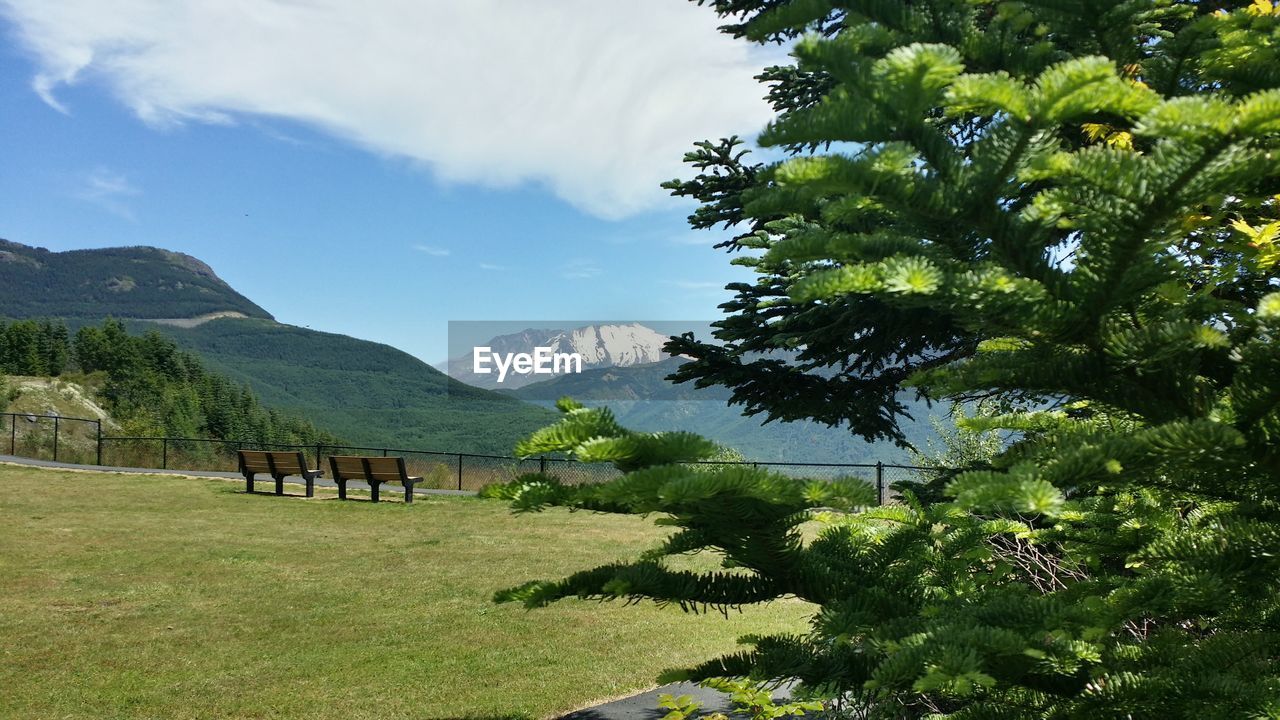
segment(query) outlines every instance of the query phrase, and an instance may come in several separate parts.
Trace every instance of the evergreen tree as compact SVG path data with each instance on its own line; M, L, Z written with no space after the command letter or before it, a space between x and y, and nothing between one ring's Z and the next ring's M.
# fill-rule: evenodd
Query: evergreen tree
M39 323L32 320L16 321L4 328L5 341L4 346L5 355L0 366L8 374L37 376L46 374L45 356L42 346L42 335Z
M67 326L61 321L54 321L46 320L39 323L39 351L42 363L42 374L52 376L60 376L66 369L70 355L70 349Z
M106 370L109 365L108 355L109 351L102 329L92 326L83 326L76 332L72 346L72 355L75 363L84 373L91 373L101 370Z
M565 452L583 459L612 461L628 474L602 487L569 488L535 475L493 491L527 510L557 504L617 512L662 514L678 531L645 557L502 593L535 607L568 596L638 599L725 608L793 595L820 606L807 636L752 638L753 648L672 675L797 679L818 697L841 699L860 718L1280 717L1280 262L1280 12L1272 2L912 0L725 0L711 4L732 19L727 31L762 42L799 37L794 66L765 71L779 116L760 139L795 156L767 165L746 165L733 140L703 145L690 157L705 173L673 189L702 200L694 225L746 224L734 244L759 280L742 286L718 332L723 348L683 339L670 348L698 358L679 372L680 379L729 385L750 411L848 424L863 436L900 439L896 398L905 387L939 400L991 398L1009 411L970 424L1020 435L985 467L950 478L941 497L868 510L865 487L800 482L745 468L699 473L677 463L706 453L696 437L629 433L604 412L563 403L567 419L522 443L521 453ZM724 572L698 573L670 569L665 558L699 550L722 556ZM808 540L799 526L814 518L825 527ZM798 364L776 360L778 349L796 354Z

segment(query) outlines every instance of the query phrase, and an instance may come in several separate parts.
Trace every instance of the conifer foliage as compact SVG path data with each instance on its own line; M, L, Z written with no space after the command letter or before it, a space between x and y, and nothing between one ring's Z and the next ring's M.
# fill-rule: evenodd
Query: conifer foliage
M702 201L694 225L738 224L734 248L759 279L739 286L713 346L683 338L669 348L696 358L679 372L680 379L729 385L749 411L845 424L864 436L900 439L895 398L907 387L934 399L988 398L1008 411L967 421L977 429L1014 431L1017 439L985 466L950 477L941 493L904 494L902 504L865 509L863 495L748 471L701 473L665 462L651 446L625 477L601 488L573 489L531 476L504 490L523 509L559 504L613 511L661 513L679 532L639 561L518 588L502 597L536 605L575 595L729 607L792 594L820 607L805 636L753 638L751 649L677 673L685 677L741 676L793 680L867 718L1280 717L1280 161L1280 11L1273 2L911 0L724 0L710 4L731 20L726 31L761 42L796 39L795 66L764 72L778 115L760 141L792 152L779 163L748 165L734 140L702 144L689 157L703 174L672 189ZM556 436L563 451L630 442L605 413L566 405L569 415ZM726 569L702 575L667 570L667 557L701 550L720 554ZM797 529L808 518L824 523L816 539L806 541ZM785 365L768 353L789 350L800 361Z

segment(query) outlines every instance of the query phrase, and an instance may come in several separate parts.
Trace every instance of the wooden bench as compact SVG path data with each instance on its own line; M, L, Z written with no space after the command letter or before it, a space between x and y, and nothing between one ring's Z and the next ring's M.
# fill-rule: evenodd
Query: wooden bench
M298 476L304 479L306 487L306 497L314 497L314 480L324 475L321 469L309 470L302 452L293 451L289 452L255 451L240 450L239 455L239 472L246 478L246 492L254 493L254 478L257 473L269 474L275 481L275 494L283 496L283 479L288 476Z
M339 499L346 499L346 483L350 480L366 481L369 485L373 502L379 502L379 485L384 482L400 482L404 488L404 502L413 503L413 485L422 481L421 477L408 476L404 457L330 456L329 461L333 479L338 484Z

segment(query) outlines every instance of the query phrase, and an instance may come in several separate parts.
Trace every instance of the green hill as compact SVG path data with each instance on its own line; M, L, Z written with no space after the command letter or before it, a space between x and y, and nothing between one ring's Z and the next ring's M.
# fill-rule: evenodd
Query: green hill
M519 400L459 383L407 353L381 344L260 319L223 318L186 328L135 321L129 322L133 330L157 329L183 347L196 352L212 369L249 385L266 406L310 419L319 426L354 443L371 446L443 451L508 454L519 438L556 419L556 413Z
M131 247L53 252L0 239L0 315L12 318L50 317L99 319L109 316L124 318L194 318L219 312L270 319L271 315L222 281L208 265L191 256L150 247Z

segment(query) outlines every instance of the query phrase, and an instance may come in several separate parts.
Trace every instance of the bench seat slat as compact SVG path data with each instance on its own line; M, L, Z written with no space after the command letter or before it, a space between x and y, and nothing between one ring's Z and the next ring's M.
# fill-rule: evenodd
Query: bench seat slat
M361 458L352 456L331 456L331 462L336 470L345 478L347 477L358 478L363 476L363 466Z

